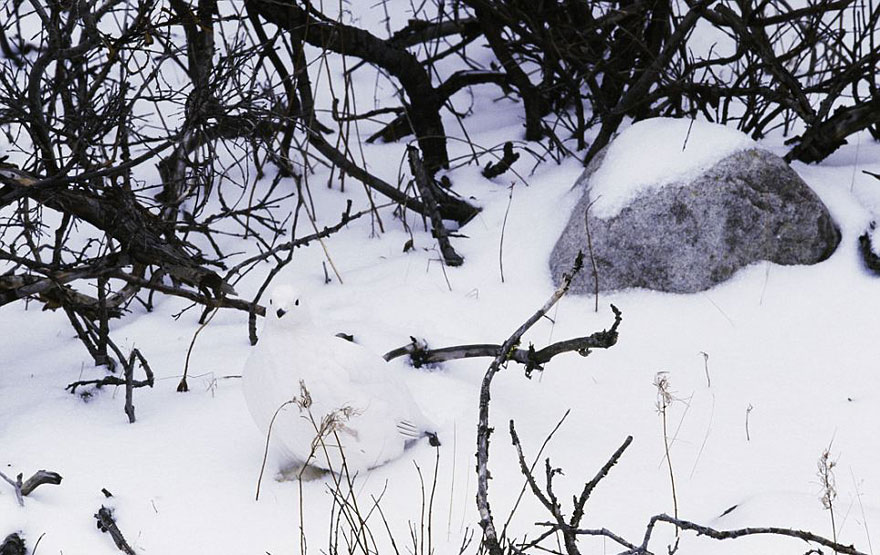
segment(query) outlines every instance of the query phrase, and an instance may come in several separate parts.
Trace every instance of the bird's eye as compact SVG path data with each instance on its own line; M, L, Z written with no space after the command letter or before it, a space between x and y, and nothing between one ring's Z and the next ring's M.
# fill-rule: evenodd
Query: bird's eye
M281 309L279 308L276 312L277 317L279 318L283 317L286 313L287 312L283 309Z
M295 306L299 306L299 299L296 299L294 304Z

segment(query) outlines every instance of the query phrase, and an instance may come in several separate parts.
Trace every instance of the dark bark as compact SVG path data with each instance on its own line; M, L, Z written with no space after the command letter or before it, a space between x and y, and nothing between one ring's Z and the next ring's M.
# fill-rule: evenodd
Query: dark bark
M43 470L39 470L22 484L21 489L21 494L26 497L38 487L45 484L60 485L62 477L59 473Z
M428 213L432 223L432 233L438 242L444 262L450 266L459 266L463 264L464 259L456 253L451 244L449 238L450 234L443 223L436 197L437 186L420 159L418 150L410 145L407 149L407 155L412 175Z
M217 273L204 267L198 258L188 253L185 246L176 239L164 222L144 209L136 200L130 192L118 187L107 187L100 196L90 190L51 186L16 186L7 192L9 197L17 198L20 193L55 210L72 215L103 231L121 244L123 252L131 256L133 261L141 264L158 266L182 282L219 297L234 291ZM0 197L0 207L8 203L6 198Z
M136 555L136 553L126 540L116 523L112 510L103 505L94 516L97 521L97 528L102 532L110 534L111 538L118 549L127 555Z
M512 348L507 352L507 360L524 365L526 374L530 375L534 370L539 370L554 357L563 353L574 352L586 357L594 349L606 349L615 345L618 337L617 330L622 319L621 313L615 306L610 305L616 319L610 328L587 336L560 341L538 350L530 346L528 349ZM503 354L504 345L488 344L477 344L453 346L435 349L428 349L425 343L414 339L410 344L393 350L383 355L387 361L404 356L408 356L413 367L446 362L452 360L482 357L497 357Z
M799 139L797 145L785 155L786 161L798 160L807 163L820 162L847 142L846 137L880 123L880 95L869 100L852 106L840 108L830 117L809 127Z
M510 84L517 89L522 99L525 113L525 139L531 141L539 140L545 135L542 118L549 111L549 106L540 89L534 84L513 55L507 40L503 37L501 19L496 12L496 7L488 0L465 0L465 3L473 8L483 33L489 44L505 71Z

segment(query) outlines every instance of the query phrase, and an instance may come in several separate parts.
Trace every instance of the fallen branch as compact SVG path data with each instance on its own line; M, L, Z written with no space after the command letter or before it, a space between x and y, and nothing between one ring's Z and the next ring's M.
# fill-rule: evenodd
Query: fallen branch
M39 486L44 484L61 485L62 477L59 473L43 470L39 470L22 484L21 489L21 493L23 496L27 496Z
M62 482L62 477L59 473L43 470L39 470L24 482L22 480L23 474L19 473L14 481L0 471L0 477L14 488L17 500L20 506L24 506L24 502L23 497L27 496L42 484L49 484L58 485ZM0 549L0 554L5 553ZM5 546L6 540L3 541Z
M103 505L94 516L97 521L97 528L103 532L109 533L118 549L128 555L135 555L135 551L127 542L118 527L112 513L112 510Z
M586 356L594 349L606 349L616 344L618 337L617 329L622 319L622 314L616 306L611 305L611 309L615 316L615 321L609 329L596 332L588 336L559 341L536 351L531 345L528 349L512 348L507 350L507 360L525 365L526 374L530 375L532 371L539 370L556 355L567 352L576 352L582 356ZM425 342L413 338L411 343L388 352L383 357L389 361L402 356L409 356L411 364L417 368L427 364L434 364L459 359L482 357L497 357L505 352L504 345L488 344L476 344L452 346L436 349L428 349Z

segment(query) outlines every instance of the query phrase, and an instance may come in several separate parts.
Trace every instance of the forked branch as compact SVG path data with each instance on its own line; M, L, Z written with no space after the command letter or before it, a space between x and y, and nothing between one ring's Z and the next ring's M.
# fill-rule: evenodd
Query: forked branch
M575 352L583 356L588 356L593 349L607 349L616 344L618 337L618 327L622 319L622 313L616 306L610 305L616 319L610 328L596 332L588 336L574 338L553 343L536 351L532 345L526 349L511 347L505 351L504 345L490 344L473 344L452 346L435 349L429 349L424 341L414 338L411 343L388 352L383 357L389 361L402 356L409 356L411 364L417 368L427 364L435 364L458 359L481 357L497 357L506 352L506 360L523 364L527 375L536 370L542 370L544 365L557 355L568 352Z

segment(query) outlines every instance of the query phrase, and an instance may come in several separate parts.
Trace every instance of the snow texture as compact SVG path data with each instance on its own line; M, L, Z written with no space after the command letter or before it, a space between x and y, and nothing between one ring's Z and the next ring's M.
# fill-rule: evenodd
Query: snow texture
M855 241L880 210L877 180L860 171L880 172L880 147L864 134L858 154L853 140L820 165L792 164L823 201L841 228L842 244L827 261L806 268L755 264L720 286L699 294L681 295L634 290L600 296L598 313L588 297L566 297L522 339L537 347L609 327L611 302L624 312L618 345L585 358L573 353L557 356L532 380L511 363L493 383L490 501L500 525L517 505L506 532L509 539L534 538L549 514L528 492L517 502L524 481L506 430L513 419L529 462L568 408L571 412L539 457L539 482L543 482L543 458L564 471L554 488L565 510L628 434L636 440L589 498L583 528L607 528L639 544L650 515L673 512L654 378L665 370L676 400L669 410L670 454L681 516L724 530L749 526L786 526L832 536L829 512L822 507L815 462L829 445L837 465L836 537L865 551L880 538L880 341L880 281L863 269ZM92 516L102 504L112 507L121 531L139 554L238 553L300 554L300 521L310 554L329 551L331 510L338 510L330 479L299 484L273 480L285 460L271 449L259 502L253 501L266 438L249 416L239 377L250 353L247 313L223 309L199 334L189 359L189 393L176 391L200 317L187 300L157 295L152 313L136 303L110 329L125 353L135 346L149 358L156 386L134 391L138 422L127 423L122 389L64 391L65 384L108 374L93 364L61 311L42 311L38 301L0 307L0 469L11 478L43 468L64 475L62 485L39 487L19 507L11 488L0 480L0 537L18 529L39 554L119 554ZM388 207L380 210L385 233L366 217L352 222L342 232L298 250L274 283L295 283L330 330L354 334L362 346L380 354L422 337L435 347L469 343L501 343L554 292L546 260L577 198L569 189L583 169L576 160L538 165L526 155L513 167L527 179L486 181L476 164L449 171L456 191L484 208L452 241L466 262L459 268L441 267L435 240L411 214L406 228ZM488 359L468 359L404 373L406 385L438 430L444 444L436 450L421 440L398 459L358 475L353 488L380 553L393 553L389 531L400 553L418 552L410 538L432 532L435 553L457 553L468 528L478 534L474 470L478 393ZM483 146L500 145L522 133L522 106L484 94L462 93L452 99L473 112L469 137L449 142L453 161L473 156L466 139ZM632 126L635 152L618 154L634 175L657 176L660 151L679 152L689 123L661 121ZM679 554L805 553L809 548L799 541L766 536L721 542L682 532ZM362 189L349 179L344 192L318 163L309 179L319 228L335 224L350 199L358 210L370 205ZM405 144L362 145L371 171L394 183L405 156ZM358 107L395 97L398 89L363 68L350 76ZM242 299L252 299L274 263L268 263L234 284ZM706 126L695 123L682 162L706 153ZM413 14L407 3L389 2L390 28L401 29ZM675 541L675 529L658 525L650 549L659 554ZM582 553L614 553L622 550L610 541L581 539ZM359 10L364 27L384 28L382 8ZM330 57L325 72L344 90L342 63ZM324 284L328 255L344 280ZM760 145L780 154L783 139L771 136ZM657 125L657 139L644 142L638 128ZM267 188L274 176L256 182L253 167L247 187ZM315 95L319 110L331 110L329 94ZM364 138L380 126L365 121L359 130ZM156 184L155 168L134 177ZM732 130L722 145L746 143ZM223 243L224 251L239 253L246 244ZM451 134L460 128L451 114L445 122ZM295 191L292 178L278 184ZM230 266L254 252L229 259Z
M600 218L610 218L616 215L635 198L645 191L671 184L686 184L721 160L738 151L756 147L756 143L746 135L730 127L696 120L668 118L652 118L635 123L620 133L608 147L601 166L591 177L591 196L595 201L590 212Z

